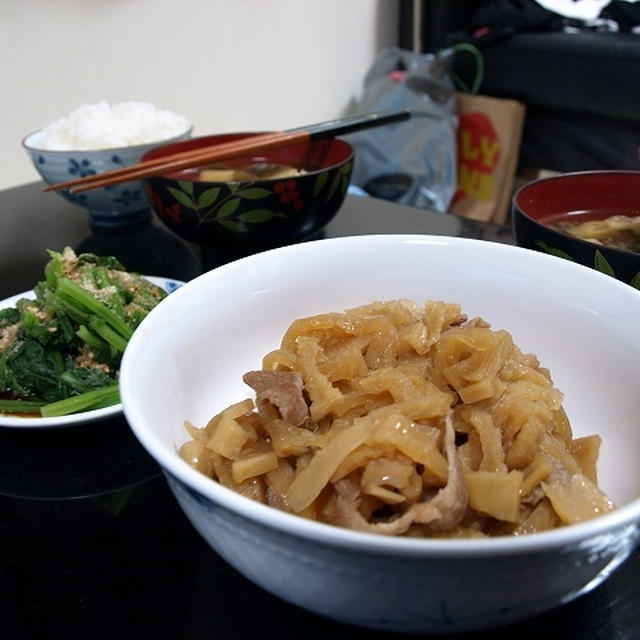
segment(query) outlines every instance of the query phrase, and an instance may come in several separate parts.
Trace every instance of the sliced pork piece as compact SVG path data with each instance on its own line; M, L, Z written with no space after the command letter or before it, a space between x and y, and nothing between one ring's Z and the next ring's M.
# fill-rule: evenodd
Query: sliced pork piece
M277 408L282 419L287 423L298 427L306 424L309 419L309 409L303 395L303 382L299 373L292 371L250 371L243 375L244 382L256 392L258 408L265 403L269 403Z
M445 449L448 465L448 475L447 484L436 493L431 499L413 504L401 516L387 522L369 523L358 510L360 491L359 485L349 478L344 478L334 485L339 495L336 502L337 524L357 530L389 535L400 535L406 532L413 523L426 525L434 531L444 531L453 529L463 518L468 505L468 494L464 474L455 443L455 434L450 415L446 415Z

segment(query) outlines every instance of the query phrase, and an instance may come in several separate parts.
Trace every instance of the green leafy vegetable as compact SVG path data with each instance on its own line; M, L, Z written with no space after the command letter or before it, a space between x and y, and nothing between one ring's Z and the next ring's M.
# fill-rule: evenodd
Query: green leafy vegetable
M15 396L28 399L54 400L65 396L65 390L59 376L66 370L70 368L70 363L66 362L63 352L49 348L32 339L15 340L9 348L5 349L0 359L0 382L4 391L10 392Z
M40 413L40 409L45 403L42 401L32 401L16 399L4 399L0 398L0 413L23 414L27 414Z
M119 393L117 383L111 383L109 386L89 391L55 402L40 407L40 412L43 417L54 417L66 415L83 411L107 407L119 403Z
M109 406L119 402L117 378L120 361L129 339L143 318L166 296L166 292L138 274L127 272L117 258L86 253L77 255L68 247L62 252L48 251L50 258L44 269L44 280L34 286L35 299L22 298L13 307L0 310L0 412L18 414L39 413L43 416L56 416Z
M0 309L0 330L4 329L13 325L19 322L20 318L20 312L14 307L10 307L8 308Z

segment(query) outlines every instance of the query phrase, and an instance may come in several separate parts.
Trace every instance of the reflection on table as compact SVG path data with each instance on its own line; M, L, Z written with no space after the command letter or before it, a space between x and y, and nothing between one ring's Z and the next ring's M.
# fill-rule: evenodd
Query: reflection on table
M100 423L55 430L0 429L0 629L7 640L27 638L245 638L272 633L286 637L303 634L305 638L371 638L391 635L353 628L316 617L291 606L262 591L233 570L210 549L190 525L171 494L160 469L136 441L122 415ZM94 241L83 212L52 194L42 194L39 183L0 192L0 297L30 289L42 274L47 248L59 249ZM473 634L474 639L496 639L552 633L566 639L640 638L638 571L640 567L639 550L598 589L561 608L519 625ZM471 237L490 241L513 242L510 229L350 195L339 213L318 237L387 233L420 233ZM150 220L150 226L132 230L130 235L113 234L104 247L137 249L143 266L162 271L151 274L188 279L227 260L241 257L178 244Z

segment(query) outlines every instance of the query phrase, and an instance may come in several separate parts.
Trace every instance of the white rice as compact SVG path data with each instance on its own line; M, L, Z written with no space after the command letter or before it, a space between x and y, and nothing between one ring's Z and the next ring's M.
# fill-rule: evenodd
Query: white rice
M122 102L111 105L103 101L96 104L83 104L68 115L53 122L42 129L37 145L40 149L65 151L72 150L91 150L124 147L161 141L184 133L191 126L187 118L171 111L159 109L147 102Z

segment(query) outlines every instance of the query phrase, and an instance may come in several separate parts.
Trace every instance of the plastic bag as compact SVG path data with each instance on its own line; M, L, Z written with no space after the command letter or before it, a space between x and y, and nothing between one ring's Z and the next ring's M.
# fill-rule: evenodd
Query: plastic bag
M452 49L432 54L417 53L397 48L382 50L365 77L363 94L354 111L361 113L385 109L411 109L412 117L408 120L351 134L344 137L355 147L355 162L351 182L373 196L440 212L446 212L456 190L456 135L457 127L456 104L456 91L450 75L453 58Z

